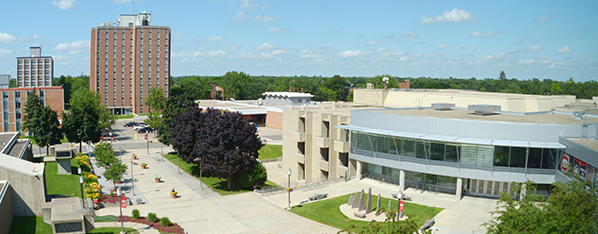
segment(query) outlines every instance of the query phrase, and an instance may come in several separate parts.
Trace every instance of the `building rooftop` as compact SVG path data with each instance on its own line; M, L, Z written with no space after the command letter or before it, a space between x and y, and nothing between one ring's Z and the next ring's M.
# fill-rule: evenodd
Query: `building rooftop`
M7 154L13 157L19 158L19 157L24 148L28 145L28 142L25 138L25 141L17 141L14 145L10 152Z
M583 116L583 120L578 120L570 114L561 114L557 113L553 114L548 113L540 114L536 114L522 115L500 112L499 114L487 115L477 115L472 113L475 111L458 109L446 110L442 111L428 108L420 109L415 109L412 108L408 109L398 109L378 110L374 110L371 112L388 113L386 114L407 115L440 118L459 119L489 121L516 122L521 123L561 124L577 125L586 122L598 123L598 118L593 117Z
M309 97L313 97L315 96L308 93L304 93L288 92L266 92L261 95L268 96L281 97L292 98L296 97L303 98Z
M279 107L268 105L259 105L257 100L230 101L210 100L197 100L196 102L200 108L209 108L222 109L230 111L234 111L239 112L244 115L259 114L267 114L267 111L273 111L280 112L283 110Z
M352 110L378 109L381 107L376 107L364 104L355 103L351 102L316 102L316 105L311 105L292 107L287 107L287 109L297 110L310 111L317 112L323 114L328 114L345 115L349 116Z
M4 149L11 141L15 133L14 132L12 133L0 133L0 149Z
M570 140L592 149L598 151L598 141L593 139L583 139L567 138Z

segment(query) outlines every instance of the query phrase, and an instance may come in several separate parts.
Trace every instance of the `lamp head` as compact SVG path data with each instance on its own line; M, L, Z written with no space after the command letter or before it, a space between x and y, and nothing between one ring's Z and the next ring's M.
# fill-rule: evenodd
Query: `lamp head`
M121 194L121 189L119 186L117 189L117 196L119 196L120 198Z
M290 176L292 174L292 170L290 169L288 169L287 174Z

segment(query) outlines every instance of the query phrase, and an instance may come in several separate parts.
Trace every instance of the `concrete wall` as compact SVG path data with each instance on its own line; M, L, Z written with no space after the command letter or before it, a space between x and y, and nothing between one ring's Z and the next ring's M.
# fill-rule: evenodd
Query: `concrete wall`
M10 229L13 218L13 214L11 202L10 183L5 183L3 189L4 191L0 190L0 234L8 234Z
M28 216L42 216L42 205L45 201L44 176L37 176L39 177L25 175L20 173L2 168L0 168L0 178L9 181L11 185L11 194L10 194L13 206L12 207L13 213L15 217Z
M283 114L282 112L274 111L269 111L271 110L267 111L266 119L265 123L266 127L282 130L283 126Z

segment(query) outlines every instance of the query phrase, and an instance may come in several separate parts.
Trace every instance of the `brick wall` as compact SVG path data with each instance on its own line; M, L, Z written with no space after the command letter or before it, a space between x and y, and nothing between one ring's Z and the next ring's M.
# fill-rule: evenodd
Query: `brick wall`
M266 127L282 130L282 122L283 117L282 116L282 112L271 111L267 111L266 123Z

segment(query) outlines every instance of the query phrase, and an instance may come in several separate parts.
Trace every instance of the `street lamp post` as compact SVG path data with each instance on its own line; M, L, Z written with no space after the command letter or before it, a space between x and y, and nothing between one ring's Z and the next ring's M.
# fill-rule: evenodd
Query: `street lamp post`
M202 174L202 158L196 158L193 160L197 163L199 163L200 177L200 189L204 190L203 189Z
M288 193L288 205L287 209L290 210L290 202L291 204L290 198L291 188L290 184L290 180L292 172L291 168L290 170L289 168L287 172L288 176L288 189L287 187Z
M125 233L124 231L124 227L122 215L122 204L119 204L120 210L120 214L121 226L122 232L120 233ZM119 203L123 203L121 202L121 198L122 192L121 194L121 189L119 186L117 189L117 195L119 198Z
M84 179L82 175L82 171L80 166L78 169L78 173L80 176L80 181L79 179L80 185L81 197L83 204L84 209L85 207L85 201L84 197L83 188Z

